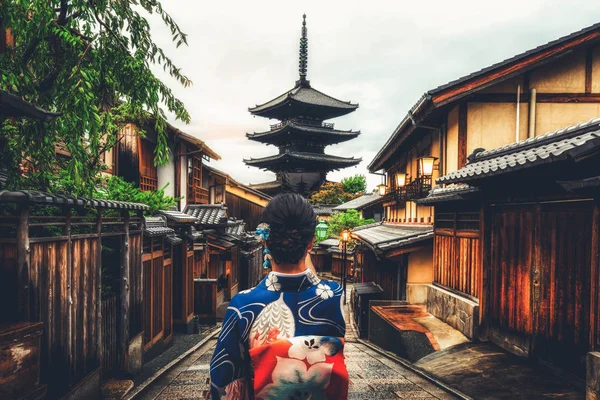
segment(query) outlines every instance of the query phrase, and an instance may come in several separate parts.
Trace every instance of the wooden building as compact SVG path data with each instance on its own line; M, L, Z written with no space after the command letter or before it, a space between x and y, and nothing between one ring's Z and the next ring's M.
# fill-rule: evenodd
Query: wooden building
M142 352L136 339L142 332L142 310L140 285L143 220L140 215L148 206L131 203L79 198L33 191L0 191L0 258L0 297L3 307L0 317L0 335L2 358L0 365L0 398L43 398L47 390L47 398L99 398L101 377L116 372L131 372L141 361L135 357ZM105 252L108 247L114 251Z
M592 320L597 294L580 291L578 281L596 276L594 271L583 272L579 265L588 265L578 257L592 257L587 250L573 255L579 249L572 238L577 237L593 251L594 207L580 194L566 192L556 180L575 181L586 177L580 166L592 166L584 161L559 172L552 165L557 157L551 147L562 146L550 138L579 128L560 129L600 116L600 25L594 25L483 69L426 92L404 118L369 166L370 172L385 170L391 199L386 203L386 223L433 223L435 227L434 245L428 256L433 270L432 284L427 286L428 311L461 331L469 338L491 339L521 355L534 355L558 363L576 373L582 373L573 362L561 358L569 353L576 358L589 349L593 340ZM516 165L527 165L537 157L539 143L548 143L540 157L548 166L548 172L524 172L475 184L473 178L513 170ZM429 155L435 157L430 181L418 190L411 186L421 173L412 159ZM548 277L548 266L556 264L567 251L574 259L569 268L576 276L568 278ZM565 324L560 327L548 313L559 313L561 307L574 307L559 314ZM544 292L541 279L550 279L557 293ZM502 154L506 159L482 165L478 160L494 159L492 154ZM468 183L431 190L431 182L436 181L441 184ZM560 155L580 146L575 143L559 150ZM405 173L411 176L403 188L397 186ZM507 258L489 247L490 243L507 254ZM578 233L570 238L563 237L565 230ZM588 334L586 344L575 338ZM591 142L587 140L584 149L591 150ZM559 242L572 247L557 248ZM577 293L577 299L567 300L573 293ZM519 274L531 280L520 281ZM556 132L542 139L546 132ZM449 200L444 204L436 204L443 199ZM398 206L406 198L405 206ZM559 287L569 285L564 291Z
M206 172L208 177L208 181L210 204L225 204L227 207L227 213L229 217L245 221L245 230L254 231L260 222L260 218L264 209L271 197L260 191L253 189L247 185L242 184L234 179L229 175L212 167L204 166Z
M118 144L112 149L105 153L106 173L119 176L144 190L154 190L164 188L165 195L179 198L179 209L183 210L187 204L210 204L208 177L204 166L207 159L219 160L220 156L216 153L201 140L182 131L167 123L168 145L171 151L169 163L161 166L154 166L154 150L156 146L157 134L153 127L153 118L149 118L144 127L145 137L140 137L138 127L132 123L128 124L121 130Z
M227 215L227 208L221 204L212 205L189 205L185 212L197 219L192 236L194 240L193 248L194 252L193 275L195 303L195 312L202 321L216 321L218 310L226 306L231 298L240 291L255 286L262 277L262 246L252 235L245 232L245 222L241 220L230 219Z
M249 108L250 113L256 116L278 119L279 123L271 125L270 130L264 132L247 134L248 139L277 147L278 154L258 159L248 159L244 161L248 165L271 171L276 174L276 181L253 185L250 187L272 196L288 190L307 196L318 188L325 182L327 172L357 165L362 159L333 156L325 153L325 147L350 140L358 136L361 132L339 130L335 129L334 124L323 121L351 113L357 109L358 105L336 99L313 88L307 78L307 67L308 47L306 21L304 17L300 42L299 79L291 90L263 104Z
M465 167L441 177L439 183L460 185L432 192L426 200L429 204L436 204L436 253L452 252L458 263L441 268L442 278L458 292L476 294L480 303L479 335L519 355L538 358L585 378L586 353L600 349L600 269L599 265L600 193L600 117L585 123L552 132L508 146L473 153ZM445 242L446 233L461 228L451 216L463 213L465 209L475 213L481 223L477 226L471 221L471 231L480 235L482 252L474 256L470 249L464 246L448 247ZM468 270L472 256L482 269L474 272Z

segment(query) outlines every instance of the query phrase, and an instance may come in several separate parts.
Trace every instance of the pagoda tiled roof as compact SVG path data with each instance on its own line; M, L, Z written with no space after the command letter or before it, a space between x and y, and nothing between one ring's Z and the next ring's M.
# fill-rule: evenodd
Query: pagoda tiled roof
M350 131L337 130L324 126L314 126L292 121L287 121L280 124L273 129L265 132L253 133L247 133L246 136L251 140L260 142L277 144L289 140L302 140L302 139L325 144L335 144L350 140L359 136L361 131Z
M363 158L349 158L336 156L327 154L300 152L286 152L277 155L256 159L247 159L243 161L248 165L261 168L270 169L285 164L293 164L289 167L293 168L294 163L302 164L302 166L307 172L313 170L322 172L325 169L334 170L339 168L343 168L359 164Z
M320 107L328 109L327 114L327 118L335 118L350 113L358 108L358 104L354 104L350 102L345 102L325 94L313 88L307 82L304 84L298 84L281 95L263 104L248 109L253 114L266 117L277 118L278 113L277 109L281 107L288 107L288 104L295 102L305 106L316 107Z

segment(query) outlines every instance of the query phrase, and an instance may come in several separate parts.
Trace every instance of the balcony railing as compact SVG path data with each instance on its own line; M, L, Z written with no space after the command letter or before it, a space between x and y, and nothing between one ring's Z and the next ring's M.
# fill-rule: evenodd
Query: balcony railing
M297 119L291 119L284 121L280 123L270 125L270 130L275 130L279 129L283 127L289 123L294 123L298 125L311 126L319 127L323 128L332 129L334 128L334 123L328 123L319 121L304 119L295 118Z
M192 204L207 204L210 202L208 189L201 187L197 187L189 186L189 193L188 202Z
M405 192L405 196L406 200L418 199L423 198L427 196L431 189L432 180L431 177L419 177L404 187Z

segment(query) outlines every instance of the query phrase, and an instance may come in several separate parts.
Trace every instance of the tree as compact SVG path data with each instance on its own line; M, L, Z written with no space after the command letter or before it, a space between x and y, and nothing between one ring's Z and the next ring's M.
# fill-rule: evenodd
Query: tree
M333 182L325 182L317 192L315 192L310 196L309 201L313 204L341 204L351 200L355 198L356 196L350 193L345 192L341 183Z
M358 174L351 177L343 178L341 182L344 191L351 194L364 193L366 190L367 185L366 182L366 176Z
M359 211L355 210L348 210L344 212L337 212L332 214L328 221L328 235L331 236L339 237L343 230L350 230L360 226L370 224L375 222L375 219L363 219Z
M154 164L163 165L168 159L166 124L166 111L173 112L178 119L189 123L190 117L182 102L176 98L171 89L152 73L151 66L161 67L186 88L191 82L152 39L149 24L144 14L158 14L169 29L176 47L187 43L186 36L174 21L164 10L160 0L113 1L105 0L13 0L0 2L1 23L12 31L14 41L0 57L0 87L48 110L62 113L61 117L48 124L41 124L36 121L4 121L0 127L0 138L3 143L0 150L0 160L10 173L8 187L34 187L48 191L57 165L68 172L73 181L73 194L92 196L102 166L102 154L116 143L118 130L123 123L138 120L150 113L158 136ZM24 159L32 163L34 172L24 181L15 167ZM56 159L55 148L58 144L71 154L67 159Z

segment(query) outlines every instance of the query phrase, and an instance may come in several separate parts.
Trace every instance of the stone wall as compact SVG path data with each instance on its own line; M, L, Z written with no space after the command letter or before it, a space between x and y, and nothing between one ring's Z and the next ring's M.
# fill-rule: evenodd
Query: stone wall
M413 304L426 304L428 296L428 290L429 284L419 284L407 283L407 299L408 303Z
M589 352L587 356L586 375L587 373L586 382L586 400L600 400L600 352Z
M462 333L468 338L472 340L477 336L478 325L479 307L478 303L433 285L428 285L427 298L427 311Z

